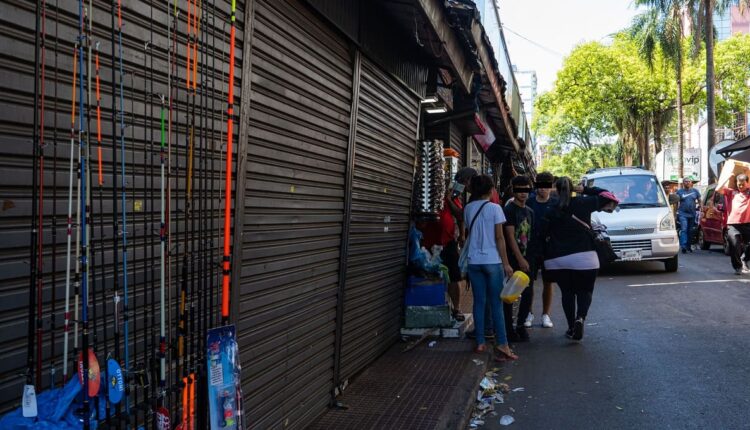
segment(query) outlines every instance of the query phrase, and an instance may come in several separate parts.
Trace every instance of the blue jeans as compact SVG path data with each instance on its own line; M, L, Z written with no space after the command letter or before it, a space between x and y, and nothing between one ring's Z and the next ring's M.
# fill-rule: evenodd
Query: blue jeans
M695 226L695 217L696 216L682 213L678 213L678 218L680 225L679 239L680 243L680 247L683 249L687 249L691 246L690 242L691 234Z
M485 344L485 309L488 302L495 330L496 342L499 346L507 344L507 338L504 323L503 308L500 301L500 295L503 285L503 269L501 264L490 264L474 265L470 264L468 267L468 275L471 282L474 302L473 307L475 326L476 340L478 345Z

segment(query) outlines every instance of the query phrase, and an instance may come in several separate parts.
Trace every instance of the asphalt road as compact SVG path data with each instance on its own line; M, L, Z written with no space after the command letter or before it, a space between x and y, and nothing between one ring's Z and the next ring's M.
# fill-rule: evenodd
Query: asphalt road
M539 328L541 312L541 295L537 293L533 309L536 317L530 343L515 346L521 360L502 366L501 379L510 376L509 385L526 389L507 395L505 403L496 408L498 416L487 416L486 429L516 428L521 429L750 429L750 276L735 276L728 260L717 250L701 251L681 256L678 273L666 274L661 263L627 263L602 271L597 283L582 343L573 343L564 337L565 326L557 289L553 309L554 329ZM500 416L512 415L516 420L509 428L499 425ZM536 291L540 293L541 287L537 282Z

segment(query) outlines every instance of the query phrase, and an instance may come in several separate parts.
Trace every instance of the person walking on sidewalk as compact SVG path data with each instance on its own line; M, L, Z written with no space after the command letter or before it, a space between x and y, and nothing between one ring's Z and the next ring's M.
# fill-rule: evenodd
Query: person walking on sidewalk
M557 206L547 215L544 248L544 265L551 279L559 285L562 297L562 303L568 325L566 336L574 340L581 340L584 332L584 322L591 304L593 291L600 264L589 229L591 224L591 214L596 211L612 212L620 201L610 192L599 188L584 188L579 186L574 189L570 179L562 176L556 183L559 199ZM573 191L580 195L573 197Z
M506 222L504 226L504 232L509 253L508 258L513 271L519 270L525 273L531 278L531 267L529 249L531 238L534 233L534 212L526 205L531 189L531 180L525 176L516 176L511 181L513 199L511 203L505 206L504 211ZM530 312L533 299L533 284L523 290L520 301L515 330L513 324L513 303L503 303L506 333L509 341L520 341L524 342L529 340L529 335L524 324Z
M535 192L530 195L526 205L533 210L534 216L531 246L531 274L532 286L540 271L543 285L542 306L542 319L541 326L545 328L553 328L553 323L550 317L553 293L552 283L548 276L543 264L541 231L544 231L544 218L557 204L557 197L552 195L554 184L554 176L548 172L542 172L537 175L535 185ZM532 325L534 315L530 312L523 325L529 329Z
M748 185L748 176L744 174L735 175L731 176L728 184L722 184L717 187L717 192L722 193L725 197L727 203L729 214L727 220L727 237L729 244L731 263L733 268L738 275L750 273L747 264L750 257L746 251L746 247L750 242L750 188Z
M472 177L471 183L472 201L464 209L464 218L467 223L467 246L468 276L471 283L474 301L473 310L475 316L477 353L482 353L487 350L484 333L486 302L489 302L495 330L496 345L494 349L497 359L510 359L514 360L518 358L509 348L504 327L503 309L499 298L503 283L504 276L510 276L513 272L508 262L503 231L503 225L506 220L502 209L499 205L489 201L493 187L492 178L486 175Z
M691 241L692 233L696 225L696 210L700 204L701 196L699 191L693 188L692 178L686 176L683 180L683 188L678 190L677 194L680 200L677 212L678 220L680 224L679 240L682 253L692 252L692 246Z

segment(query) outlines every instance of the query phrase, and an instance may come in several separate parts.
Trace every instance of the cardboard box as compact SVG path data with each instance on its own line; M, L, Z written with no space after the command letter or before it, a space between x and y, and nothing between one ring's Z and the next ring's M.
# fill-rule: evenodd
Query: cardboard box
M727 185L732 174L737 175L744 173L747 174L750 172L750 163L745 162L732 159L730 159L725 162L720 174L717 184L717 188L727 186Z

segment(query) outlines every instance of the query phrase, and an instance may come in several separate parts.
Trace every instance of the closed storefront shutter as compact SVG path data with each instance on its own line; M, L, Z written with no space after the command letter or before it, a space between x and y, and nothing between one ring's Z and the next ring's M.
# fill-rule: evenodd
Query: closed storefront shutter
M402 296L406 270L406 253L413 175L413 166L419 114L419 102L417 97L367 59L363 58L360 86L352 201L352 213L344 305L341 380L351 377L385 351L397 338L402 316Z
M304 426L325 410L333 383L333 366L339 258L344 211L345 179L352 87L352 56L343 38L331 30L304 6L295 1L268 0L256 2L252 52L252 84L243 227L242 262L237 321L242 363L246 413L251 427L260 429Z

